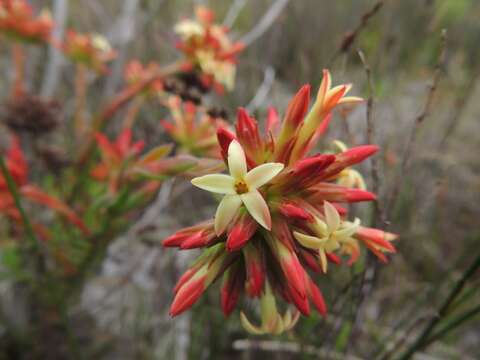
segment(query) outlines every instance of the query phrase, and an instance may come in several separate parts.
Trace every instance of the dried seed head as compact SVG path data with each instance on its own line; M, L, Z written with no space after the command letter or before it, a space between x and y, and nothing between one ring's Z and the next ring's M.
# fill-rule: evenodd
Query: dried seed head
M6 124L12 131L19 132L29 132L38 135L47 133L52 131L58 126L60 113L61 109L60 105L57 101L44 99L33 95L26 94L22 96L8 101L4 107L4 113L3 118Z

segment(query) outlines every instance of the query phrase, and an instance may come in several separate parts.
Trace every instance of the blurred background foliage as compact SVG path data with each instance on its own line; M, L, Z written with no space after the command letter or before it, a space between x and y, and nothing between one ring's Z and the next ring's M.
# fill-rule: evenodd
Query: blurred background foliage
M452 285L479 252L480 176L480 127L478 119L480 112L478 81L480 72L480 2L473 0L387 0L378 2L384 5L359 30L354 42L346 51L341 50L348 32L357 29L363 17L377 2L369 0L291 0L263 35L254 41L240 57L235 90L222 98L211 96L206 103L223 106L233 122L237 106L248 106L261 122L265 117L267 107L273 105L282 113L293 93L305 82L318 86L323 68L330 68L335 83L353 82L355 95L369 97L366 73L356 49L361 49L371 69L374 91L373 120L375 125L374 142L383 147L378 159L380 172L379 195L385 221L379 225L399 234L398 251L389 265L378 264L368 257L350 269L336 269L321 279L320 286L330 306L328 318L302 318L294 330L280 338L249 338L240 326L236 312L226 321L218 308L218 291L212 291L189 313L171 320L167 313L173 285L192 258L190 254L180 254L159 248L159 241L174 230L210 217L216 205L209 197L181 182L169 182L158 196L169 196L169 202L146 224L128 232L110 247L108 258L82 295L82 303L72 316L78 338L78 358L131 359L175 359L239 358L252 359L268 356L280 359L300 358L351 359L396 358L404 347L435 314ZM233 37L238 39L251 31L275 1L271 0L224 1L156 0L66 0L68 11L66 26L105 34L119 53L109 77L90 79L89 104L95 104L122 85L122 68L129 59L166 63L176 58L172 28L179 18L192 15L194 4L202 3L214 9L220 22L235 4L242 5L232 26ZM34 92L44 92L62 102L64 119L72 115L72 66L61 60L56 70L61 78L53 88L45 90L51 54L47 48L28 48L28 87ZM418 359L479 359L480 319L477 314L419 355ZM351 111L336 113L322 150L328 149L332 140L338 138L353 146L367 142L366 105L361 105ZM151 146L167 139L157 121L166 113L156 102L143 106L135 133ZM425 106L439 56L442 29L447 29L446 54L430 111L418 127L414 122ZM450 311L455 315L470 309L480 302L478 273L470 281ZM20 321L21 314L8 286L2 285L2 306L8 320ZM16 277L23 277L18 259L7 247L2 253L2 268L13 269ZM0 42L0 84L7 83L11 73L5 44ZM407 166L401 166L409 136L415 127L416 137ZM376 221L369 205L362 205L354 209ZM36 8L54 7L58 1L31 1ZM397 181L400 185L398 201L390 202ZM370 165L362 169L371 188ZM48 140L68 148L60 137ZM0 93L4 98L8 88L1 86Z

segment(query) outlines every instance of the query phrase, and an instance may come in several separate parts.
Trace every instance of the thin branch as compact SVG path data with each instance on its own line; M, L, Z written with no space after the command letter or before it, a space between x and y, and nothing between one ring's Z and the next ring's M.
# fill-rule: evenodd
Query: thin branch
M471 319L480 313L480 305L477 306L467 311L456 317L452 320L448 322L448 324L443 327L439 330L433 334L426 340L425 345L426 346L442 338L450 332L455 329L461 325L465 322Z
M399 357L399 360L407 360L416 352L425 348L433 342L429 340L430 335L437 325L447 314L450 306L462 291L467 282L477 271L480 267L480 252L471 264L456 283L440 307L436 316L431 320L409 348Z
M270 91L273 85L275 78L275 73L274 69L269 65L264 72L264 79L262 83L258 89L255 95L246 107L247 110L252 111L260 107L264 102Z
M52 97L58 82L62 61L62 57L61 53L54 45L50 45L49 49L47 67L43 80L41 91L41 95L44 97ZM68 0L55 0L53 7L53 14L55 26L52 33L52 37L56 42L60 42L63 37L68 10Z
M262 18L255 27L243 36L241 38L239 41L248 47L250 45L259 38L269 29L285 7L288 4L289 0L276 0L270 7Z
M21 203L19 192L14 180L6 166L5 161L3 155L0 155L0 169L7 184L8 189L14 200L15 205L19 212L23 222L27 236L29 240L29 245L30 249L36 249L39 243L32 226L26 213Z
M375 128L373 108L374 108L374 87L371 72L371 68L367 62L364 54L361 50L357 50L359 56L362 62L366 74L368 91L368 96L366 110L367 134L367 143L371 144L375 144ZM380 179L378 165L378 161L376 157L372 157L371 163L372 191L378 195L380 188ZM380 201L377 199L374 203L374 215L372 221L372 227L376 227L377 223L385 223L385 218Z
M330 65L333 64L340 54L345 53L349 50L356 40L361 32L366 28L371 18L378 13L384 4L384 0L379 0L368 10L361 16L361 21L354 30L348 31L345 34L338 49L333 55L329 62Z
M445 132L441 139L439 149L444 152L448 146L449 140L456 131L463 115L467 107L468 103L473 96L475 88L478 78L480 75L480 66L477 66L477 69L473 71L466 86L457 98L455 102L454 108L454 112L447 124Z
M228 10L223 22L223 25L228 27L228 28L232 27L240 13L245 6L248 1L249 0L234 0L233 4L232 4Z
M395 208L397 200L403 185L403 181L411 160L411 155L416 144L416 141L420 130L424 122L429 117L435 93L437 89L445 62L447 33L444 28L441 33L441 38L440 49L437 63L436 63L432 82L428 89L427 97L422 111L416 118L408 139L399 169L399 172L396 177L392 189L391 195L387 204L387 219Z

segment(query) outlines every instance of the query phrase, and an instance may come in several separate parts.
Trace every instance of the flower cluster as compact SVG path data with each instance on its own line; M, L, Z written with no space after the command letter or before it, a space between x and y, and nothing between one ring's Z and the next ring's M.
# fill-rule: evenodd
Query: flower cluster
M192 154L192 155L213 158L220 158L220 152L217 144L216 129L219 127L227 127L228 125L225 120L215 114L211 114L204 111L203 107L197 106L191 102L182 102L180 98L176 96L171 96L167 101L166 105L170 111L172 121L162 120L161 123L168 134L173 138L180 148L180 152Z
M240 43L232 43L228 36L228 28L214 23L214 15L212 11L204 7L196 7L196 19L185 19L176 24L174 29L181 39L177 44L177 46L194 66L199 68L204 75L204 80L206 84L216 84L225 86L228 89L232 89L234 84L235 72L236 55L243 50L244 46Z
M164 240L163 244L183 249L206 248L203 254L178 281L170 312L174 317L191 307L210 284L223 275L221 290L221 306L226 316L232 312L241 295L260 299L262 324L254 326L242 311L240 320L246 330L255 334L270 333L278 334L292 327L299 313L280 315L277 310L275 297L281 297L304 315L310 315L310 303L323 315L327 310L322 294L312 278L314 273L327 273L329 261L340 265L343 255L349 255L348 264L355 262L360 254L360 245L364 245L383 261L388 261L385 253L396 252L391 243L397 235L362 226L359 219L347 220L348 210L340 204L375 200L375 195L363 189L354 182L342 180L346 171L375 153L379 149L373 145L365 145L330 153L309 154L330 123L332 109L341 104L361 102L361 98L345 96L351 85L331 86L331 75L326 69L315 102L309 111L310 86L303 86L290 103L282 122L275 111L270 111L263 137L256 121L243 109L239 109L235 134L222 127L217 133L222 156L228 166L229 174L209 174L193 179L192 184L204 190L224 195L212 220L181 230Z
M103 134L99 133L95 134L98 147L100 148L101 161L91 170L91 176L98 181L106 183L111 194L116 194L119 189L137 179L151 178L153 182L147 182L143 188L144 191L151 192L158 189L159 181L166 176L171 176L183 171L193 166L191 159L179 157L166 157L170 152L173 146L167 145L157 146L142 156L140 155L144 147L144 142L140 141L132 143L132 129L124 129L113 143Z
M33 13L33 9L26 0L0 0L0 33L4 34L15 41L24 42L46 42L50 40L50 36L53 26L53 22L50 13L44 10L37 16Z
M151 62L145 66L137 60L133 60L125 66L124 73L124 77L127 84L132 85L137 84L147 79L154 73L159 70L159 65L153 62ZM157 94L163 90L163 83L161 79L157 79L152 82L148 88L144 90L143 94L148 95L153 95Z
M62 47L65 54L71 61L85 65L88 68L100 73L107 71L106 64L107 63L115 58L116 53L106 39L102 35L96 34L82 34L72 30L68 30L64 41Z
M83 234L88 235L89 231L80 218L65 204L59 200L47 194L34 185L28 184L28 166L20 146L19 140L13 136L10 147L5 155L0 155L4 157L7 170L11 176L14 183L18 189L21 196L35 203L46 206L62 215L71 223L79 229ZM21 214L16 206L14 198L10 191L7 180L0 174L0 214L4 214L15 222L21 225ZM33 224L37 229L41 229L42 234L46 234L46 231L37 224Z

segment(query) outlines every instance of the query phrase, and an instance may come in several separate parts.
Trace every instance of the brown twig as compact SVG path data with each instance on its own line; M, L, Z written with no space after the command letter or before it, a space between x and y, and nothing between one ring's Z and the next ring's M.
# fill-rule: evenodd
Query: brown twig
M444 28L441 33L441 39L439 55L434 71L433 80L429 88L424 106L420 114L416 117L408 139L406 147L400 164L399 171L395 179L392 189L391 195L387 203L387 219L395 207L397 200L403 185L406 173L410 163L412 153L420 130L424 122L430 114L431 108L445 62L447 33Z
M331 66L341 53L346 53L350 49L359 35L367 26L372 17L378 13L384 4L384 0L379 0L369 9L361 16L360 22L357 27L352 30L345 33L340 45L337 50L333 55L329 62Z

